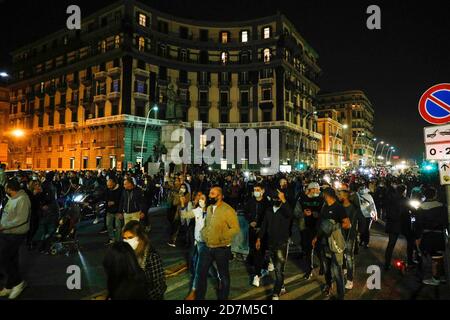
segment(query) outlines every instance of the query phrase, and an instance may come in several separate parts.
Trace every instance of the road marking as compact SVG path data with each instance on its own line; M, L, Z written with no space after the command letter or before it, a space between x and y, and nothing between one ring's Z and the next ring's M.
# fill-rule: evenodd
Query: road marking
M190 277L187 278L180 281L178 281L173 285L169 286L166 291L165 294L169 293L179 288L185 286L183 285L188 285L190 282Z

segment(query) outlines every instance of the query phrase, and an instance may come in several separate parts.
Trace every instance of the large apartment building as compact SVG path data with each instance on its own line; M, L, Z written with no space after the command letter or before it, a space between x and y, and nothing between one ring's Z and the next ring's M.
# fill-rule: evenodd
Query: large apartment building
M284 162L304 161L316 166L318 144L321 140L314 117L320 70L317 64L318 56L296 30L291 22L282 14L246 21L225 23L195 21L171 16L153 9L137 1L121 0L83 19L81 31L61 30L13 52L14 82L11 86L11 111L9 122L12 128L24 128L31 140L23 154L24 164L29 156L34 160L29 166L38 169L89 169L132 166L143 152L144 161L151 155L161 136L161 127L167 123L167 117L179 119L189 128L194 121L203 121L205 126L225 130L231 128L280 129L280 159ZM173 90L171 84L176 92L177 110L174 115L167 115L168 90Z
M331 93L326 93L318 95L319 105L319 109L323 112L337 110L341 124L345 125L347 129L344 130L343 139L343 159L344 164L351 165L369 166L374 164L373 154L374 152L374 135L373 131L374 123L374 109L371 102L363 91L356 90Z
M10 111L9 96L9 91L7 87L2 85L0 81L0 163L8 163L8 141L6 135L8 131L8 116Z

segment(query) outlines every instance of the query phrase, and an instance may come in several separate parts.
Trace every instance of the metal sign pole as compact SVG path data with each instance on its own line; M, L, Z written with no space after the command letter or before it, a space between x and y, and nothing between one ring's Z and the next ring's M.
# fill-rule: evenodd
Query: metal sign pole
M446 196L447 208L449 225L447 231L448 229L448 233L444 235L446 238L446 249L444 255L444 261L446 270L447 282L450 288L450 237L450 189L450 185L446 185L445 189L446 191Z

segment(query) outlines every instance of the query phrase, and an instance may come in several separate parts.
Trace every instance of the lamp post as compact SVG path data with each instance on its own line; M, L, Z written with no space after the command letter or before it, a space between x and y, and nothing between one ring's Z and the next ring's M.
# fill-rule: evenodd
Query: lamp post
M391 145L387 144L383 144L383 147L380 154L380 159L383 159L384 161L383 154L384 150L386 146L388 147Z
M152 108L148 111L145 123L144 129L141 146L141 151L140 156L141 162L141 166L143 166L143 149L146 133L148 122L150 115L152 111L155 111L155 119L157 119L157 113L159 109L157 105L155 104L153 108Z
M389 156L387 156L388 163L389 162L391 162L392 154L393 153L397 152L395 151L397 150L393 147L392 146L391 150L390 150L389 149L388 154L389 152L390 151L390 152Z
M384 145L385 142L383 141L379 141L376 146L374 153L375 165L377 164L377 152L379 145L380 144Z

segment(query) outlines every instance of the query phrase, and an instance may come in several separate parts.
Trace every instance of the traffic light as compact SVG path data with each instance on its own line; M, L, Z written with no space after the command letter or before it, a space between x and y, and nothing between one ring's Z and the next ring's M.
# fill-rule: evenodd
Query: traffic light
M436 162L430 162L424 161L421 167L421 171L426 174L429 174L434 173L438 171L438 166Z

